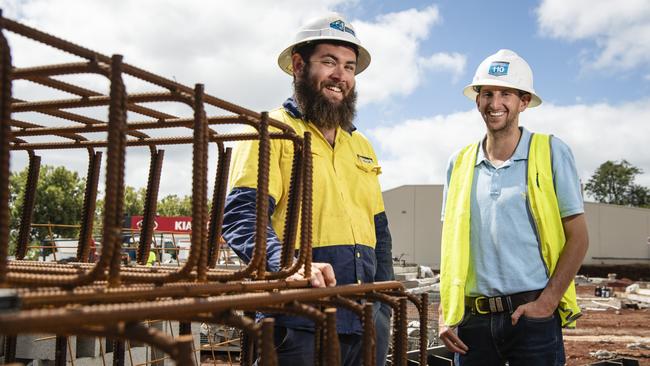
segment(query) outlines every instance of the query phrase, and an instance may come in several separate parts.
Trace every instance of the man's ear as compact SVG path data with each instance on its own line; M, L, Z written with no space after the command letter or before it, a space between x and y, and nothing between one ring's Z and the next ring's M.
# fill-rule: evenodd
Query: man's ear
M304 59L303 61L302 56L298 53L293 53L292 56L292 67L294 75L300 75L303 71L305 64Z
M523 112L528 106L532 98L531 94L527 93L520 97L522 102L520 106L520 112Z

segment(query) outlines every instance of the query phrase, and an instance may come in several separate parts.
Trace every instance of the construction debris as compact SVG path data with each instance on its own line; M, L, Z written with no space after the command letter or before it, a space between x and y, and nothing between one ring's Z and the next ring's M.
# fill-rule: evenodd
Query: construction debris
M590 356L600 360L614 359L613 358L617 357L617 353L604 350L601 349L593 352L589 352Z
M631 343L626 345L627 348L637 350L650 350L650 344L646 343L637 342L635 343Z

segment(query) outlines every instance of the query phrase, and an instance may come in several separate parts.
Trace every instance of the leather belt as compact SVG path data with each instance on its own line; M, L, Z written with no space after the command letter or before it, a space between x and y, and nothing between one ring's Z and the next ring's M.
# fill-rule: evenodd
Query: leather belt
M535 290L515 294L491 297L482 296L474 297L465 297L465 304L472 314L478 315L485 314L505 312L513 313L518 306L537 300L543 290Z

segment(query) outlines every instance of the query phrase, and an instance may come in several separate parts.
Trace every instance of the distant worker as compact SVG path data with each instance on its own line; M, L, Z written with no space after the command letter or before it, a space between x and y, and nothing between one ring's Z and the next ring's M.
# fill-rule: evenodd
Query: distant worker
M157 259L157 257L154 251L152 250L150 250L146 264L146 266L153 266Z
M360 43L351 24L337 13L313 20L298 31L294 41L279 55L278 62L281 69L293 77L294 95L283 103L282 107L271 112L270 117L290 125L300 137L306 132L312 133L313 171L313 257L311 286L319 287L393 280L391 240L378 177L381 171L370 141L353 126L356 107L355 76L367 68L370 62L370 54ZM224 221L224 238L243 261L250 261L254 247L258 143L254 141L239 143L234 153L229 187L233 187L227 198ZM284 236L284 218L286 214L293 152L292 141L273 139L271 143L269 195L270 199L271 224L267 241L267 270L276 271L280 269L281 241ZM276 316L275 338L280 365L314 365L314 324L303 317ZM342 365L360 365L362 325L359 318L347 309L337 308L337 330L340 342ZM378 364L385 361L389 338L390 308L385 304L375 306L376 319Z
M541 100L534 90L532 71L527 62L511 50L503 49L485 59L477 69L472 83L464 89L464 95L475 102L486 126L487 134L481 141L468 145L452 156L448 167L443 206L443 220L439 336L446 348L455 353L456 365L466 366L471 365L564 365L565 357L561 327L573 327L581 313L577 303L573 280L586 253L588 241L581 191L573 156L569 147L556 137L531 132L519 125L519 113L541 104Z

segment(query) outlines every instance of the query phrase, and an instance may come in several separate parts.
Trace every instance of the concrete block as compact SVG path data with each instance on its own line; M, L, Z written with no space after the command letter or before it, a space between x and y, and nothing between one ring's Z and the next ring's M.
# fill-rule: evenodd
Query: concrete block
M403 266L399 265L401 266L393 266L394 272L395 274L408 273L413 272L417 274L418 270L418 266L416 265L409 265Z
M55 345L56 343L55 336L50 334L32 334L28 335L19 335L17 339L16 350L16 358L28 359L51 360L55 360ZM76 336L69 336L68 349L66 353L66 359L70 361L70 354L76 355Z
M417 272L409 272L407 273L396 273L395 276L395 280L400 281L406 281L415 280L417 277Z
M93 358L100 357L101 351L99 341L100 343L100 338L94 337L80 336L76 336L76 352L75 356L77 359L82 358Z

